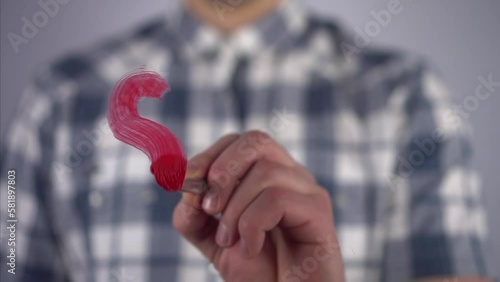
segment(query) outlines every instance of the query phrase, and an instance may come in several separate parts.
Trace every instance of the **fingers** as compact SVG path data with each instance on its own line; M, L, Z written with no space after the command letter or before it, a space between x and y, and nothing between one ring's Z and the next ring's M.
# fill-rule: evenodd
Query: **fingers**
M218 221L203 211L201 206L202 200L202 196L190 193L183 193L182 198L179 202L174 211L173 218L173 225L176 230L194 245L212 261L218 247L214 240L215 232L217 227ZM197 179L204 178L210 165L228 145L238 138L238 134L233 134L224 136L204 152L192 158L188 163L188 169L186 175L186 179Z
M245 175L254 162L260 159L265 159L280 164L288 166L293 166L297 165L291 156L279 145L270 138L267 134L257 131L251 131L241 136L227 147L215 160L210 167L207 177L208 184L212 188L205 197L203 203L203 207L206 212L213 215L222 212L226 205L240 179Z
M196 179L205 178L207 174L210 167L217 157L232 143L239 138L240 134L230 134L222 137L215 143L210 147L203 152L198 154L190 159L188 162L187 168L186 179Z
M216 235L216 242L223 247L228 247L234 244L238 238L238 221L242 213L259 194L266 189L271 188L276 188L289 189L300 193L307 194L314 192L314 188L319 189L310 180L307 176L308 174L306 170L302 168L285 166L261 159L255 163L233 193L228 203L223 212Z
M183 193L182 197L175 209L173 215L173 227L183 236L202 252L210 261L214 261L218 247L214 240L214 238L218 222L216 219L211 216L206 214L201 208L201 196L190 193Z
M276 188L271 188L263 191L248 207L241 216L238 222L238 230L240 235L242 255L246 258L250 258L259 254L263 246L267 232L278 226L287 234L287 238L292 242L301 242L302 244L313 243L317 243L315 238L321 234L329 234L333 233L333 218L331 215L331 210L326 206L330 204L325 199L325 193L316 193L307 195L291 190Z
M282 228L290 228L292 237L299 241L309 240L314 243L315 238L311 238L311 231L319 230L325 226L332 226L333 218L328 194L321 188L317 186L312 174L295 162L285 150L264 133L253 131L240 136L236 134L225 136L205 151L194 157L188 162L187 180L206 178L210 188L206 195L201 196L185 192L174 212L173 227L202 251L213 262L220 252L219 244L228 248L241 238L240 246L245 255L250 257L259 253L264 242L266 232L279 225ZM211 215L223 212L219 222Z

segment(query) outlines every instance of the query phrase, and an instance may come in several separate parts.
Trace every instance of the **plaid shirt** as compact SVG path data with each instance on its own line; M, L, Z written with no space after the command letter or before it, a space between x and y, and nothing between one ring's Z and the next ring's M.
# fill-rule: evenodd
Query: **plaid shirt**
M418 58L398 52L356 47L356 42L335 24L308 14L294 2L287 1L256 24L224 37L208 26L202 24L182 8L136 31L122 35L67 57L43 69L21 99L20 107L8 134L2 157L2 205L6 200L6 170L16 169L17 209L17 275L8 274L2 262L2 281L218 281L217 275L198 251L174 231L171 224L172 211L179 199L179 193L167 193L158 187L149 171L150 162L143 153L116 140L111 133L106 120L107 103L111 88L124 74L145 65L166 77L173 90L161 101L143 101L139 107L142 115L167 125L182 141L189 157L206 148L222 135L254 129L266 131L316 176L318 182L330 192L348 281L406 281L433 276L486 275L483 251L486 229L476 176L470 168L471 151L466 128L450 111L450 96L434 73ZM2 244L2 260L6 259L6 240ZM6 222L6 209L2 207L2 225Z

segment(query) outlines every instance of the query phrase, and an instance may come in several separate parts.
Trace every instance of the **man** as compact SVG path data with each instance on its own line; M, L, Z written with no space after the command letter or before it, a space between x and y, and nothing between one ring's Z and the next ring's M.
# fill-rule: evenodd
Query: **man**
M42 72L21 102L21 115L15 120L7 145L4 169L15 169L17 177L18 229L17 275L6 278L22 281L215 281L219 274L225 281L482 281L487 278L482 250L484 223L474 174L469 167L470 149L465 130L447 112L450 96L421 60L396 52L360 48L335 24L308 14L293 1L185 1L181 10L130 35L121 36L61 60ZM207 179L210 189L205 196L161 192L149 172L149 160L140 152L115 140L106 125L106 103L112 86L124 74L143 64L153 67L167 78L172 89L164 101L141 104L142 115L167 125L182 141L190 157L186 179Z

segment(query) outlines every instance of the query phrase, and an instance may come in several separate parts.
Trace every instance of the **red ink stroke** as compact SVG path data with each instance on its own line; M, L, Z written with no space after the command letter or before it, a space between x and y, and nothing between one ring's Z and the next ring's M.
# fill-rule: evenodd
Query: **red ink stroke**
M110 128L117 139L138 149L145 153L152 162L150 170L159 185L168 191L179 191L182 186L186 171L187 162L185 153L179 140L168 128L160 124L140 116L136 106L141 98L155 98L161 100L163 95L171 89L168 83L158 74L152 71L147 71L141 70L127 75L120 80L115 86L112 92L109 104L108 120Z

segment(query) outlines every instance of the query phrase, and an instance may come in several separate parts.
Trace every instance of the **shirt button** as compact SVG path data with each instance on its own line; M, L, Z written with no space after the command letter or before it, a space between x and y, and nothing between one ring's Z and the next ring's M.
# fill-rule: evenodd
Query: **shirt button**
M88 197L89 203L91 207L96 208L96 209L101 207L103 203L103 198L101 193L97 191L91 191Z

